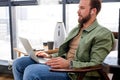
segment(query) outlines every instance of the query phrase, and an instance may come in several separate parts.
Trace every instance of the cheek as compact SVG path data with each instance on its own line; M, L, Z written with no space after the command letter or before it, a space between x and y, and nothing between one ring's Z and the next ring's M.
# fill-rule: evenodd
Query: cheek
M89 12L88 10L84 9L80 10L78 10L78 16L82 18L86 16Z
M80 12L83 14L88 14L89 12L89 10L87 9L85 9Z
M83 16L86 12L83 10L82 10L78 12L78 16Z
M84 17L85 17L90 13L87 11L83 11L82 13L81 11L81 16Z

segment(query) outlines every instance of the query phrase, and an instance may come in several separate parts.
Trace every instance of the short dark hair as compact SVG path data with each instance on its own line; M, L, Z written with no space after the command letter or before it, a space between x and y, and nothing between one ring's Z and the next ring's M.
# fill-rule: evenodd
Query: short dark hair
M97 14L100 12L101 8L101 2L103 1L99 0L90 0L90 3L91 9L94 8L98 9L97 10L97 11L96 15Z

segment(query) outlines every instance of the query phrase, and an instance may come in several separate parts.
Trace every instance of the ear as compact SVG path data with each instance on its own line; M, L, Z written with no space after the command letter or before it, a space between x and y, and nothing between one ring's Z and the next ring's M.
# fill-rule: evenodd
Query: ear
M90 14L92 14L90 15L94 14L94 12L92 9Z
M91 14L90 12L91 15L95 14L97 10L95 9L97 8L93 8L92 10L91 8Z

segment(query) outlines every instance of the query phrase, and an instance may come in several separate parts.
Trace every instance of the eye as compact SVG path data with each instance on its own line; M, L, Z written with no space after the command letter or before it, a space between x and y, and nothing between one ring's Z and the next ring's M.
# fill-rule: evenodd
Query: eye
M85 9L85 7L81 6L80 5L80 9Z

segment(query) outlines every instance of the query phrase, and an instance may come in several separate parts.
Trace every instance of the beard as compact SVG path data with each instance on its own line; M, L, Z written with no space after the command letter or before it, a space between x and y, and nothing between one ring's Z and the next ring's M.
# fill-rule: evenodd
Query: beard
M87 23L91 18L91 14L90 13L84 17L80 16L83 18L79 19L78 20L78 21L83 28L83 24Z

